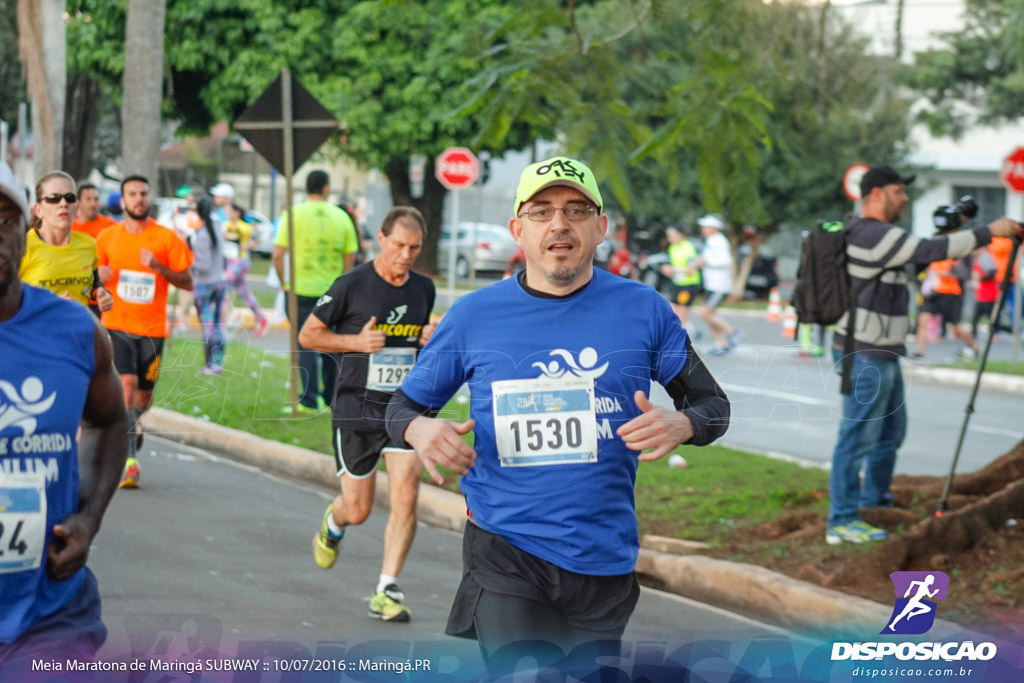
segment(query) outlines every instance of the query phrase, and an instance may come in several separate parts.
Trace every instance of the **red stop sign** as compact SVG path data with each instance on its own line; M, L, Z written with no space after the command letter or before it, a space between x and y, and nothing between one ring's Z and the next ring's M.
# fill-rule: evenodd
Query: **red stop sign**
M469 149L461 147L453 147L447 149L438 156L435 163L435 176L447 189L460 189L472 185L478 177L478 160Z
M1018 193L1024 193L1024 147L1018 147L1009 155L1004 159L1002 169L1000 173L1000 179L1007 188Z

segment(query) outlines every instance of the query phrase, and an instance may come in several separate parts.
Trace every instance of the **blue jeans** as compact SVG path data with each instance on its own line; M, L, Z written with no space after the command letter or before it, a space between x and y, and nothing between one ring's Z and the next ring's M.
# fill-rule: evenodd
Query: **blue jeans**
M209 284L198 284L194 286L195 301L203 331L205 363L207 367L222 366L226 342L223 330L222 308L228 285L226 281Z
M898 358L882 359L855 352L853 357L852 370L853 389L851 395L843 397L843 412L837 443L833 454L830 478L830 505L828 527L846 524L859 519L859 507L891 506L890 488L897 452L906 434L907 418L904 384ZM833 349L833 356L839 368L843 355L842 350ZM862 465L864 470L863 486L860 481Z
M298 364L301 388L298 402L309 408L318 408L317 395L321 396L327 405L332 405L336 381L339 369L339 362L335 354L318 352L305 349L300 343L298 347ZM297 336L303 325L319 301L319 297L297 296L297 329L292 333ZM288 307L288 298L286 292L285 307L287 313ZM322 391L318 384L318 375L322 382Z

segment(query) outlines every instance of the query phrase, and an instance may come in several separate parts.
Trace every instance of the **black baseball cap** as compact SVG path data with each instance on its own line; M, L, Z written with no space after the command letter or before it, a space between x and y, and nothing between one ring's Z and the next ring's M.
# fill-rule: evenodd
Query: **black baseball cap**
M873 188L881 188L891 184L900 184L907 185L912 183L915 179L917 175L902 176L891 167L883 165L870 168L863 176L860 182L861 197L865 198Z

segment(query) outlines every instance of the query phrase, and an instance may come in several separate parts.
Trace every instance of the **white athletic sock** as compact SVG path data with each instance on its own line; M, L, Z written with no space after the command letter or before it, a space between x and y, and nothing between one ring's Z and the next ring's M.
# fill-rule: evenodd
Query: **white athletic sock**
M332 514L327 516L327 521L329 532L334 536L339 538L344 535L344 527L338 526L334 518L333 511Z
M375 592L383 592L386 587L391 584L396 582L397 577L392 576L381 573L380 575L378 584Z

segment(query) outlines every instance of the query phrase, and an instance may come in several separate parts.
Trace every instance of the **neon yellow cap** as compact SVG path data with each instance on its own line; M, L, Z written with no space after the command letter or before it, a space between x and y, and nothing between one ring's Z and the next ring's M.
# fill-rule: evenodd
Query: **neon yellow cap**
M530 165L522 173L516 195L513 214L518 215L522 205L543 189L554 186L566 186L578 190L597 206L598 212L602 209L603 203L596 179L590 169L582 162L566 157L558 156Z

